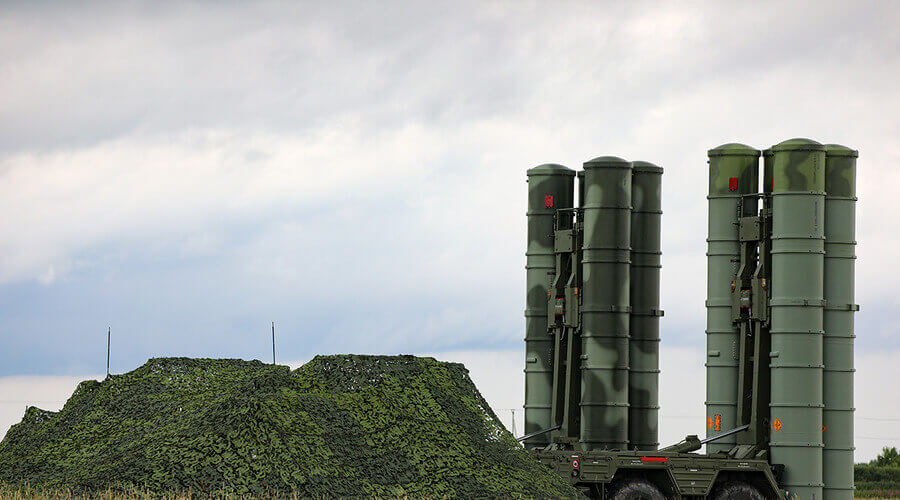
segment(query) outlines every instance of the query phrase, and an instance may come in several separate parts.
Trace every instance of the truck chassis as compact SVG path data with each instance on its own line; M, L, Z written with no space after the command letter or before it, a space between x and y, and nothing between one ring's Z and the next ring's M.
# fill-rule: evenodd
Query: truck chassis
M725 486L741 483L755 489L765 499L786 499L777 486L779 470L761 458L744 460L731 458L726 455L702 455L691 453L617 451L591 451L583 452L560 450L535 449L531 451L538 460L562 476L588 496L595 499L642 498L653 500L722 499L735 497L725 495L722 490ZM632 496L616 494L625 486L637 482L650 483L658 490L660 495L649 494Z

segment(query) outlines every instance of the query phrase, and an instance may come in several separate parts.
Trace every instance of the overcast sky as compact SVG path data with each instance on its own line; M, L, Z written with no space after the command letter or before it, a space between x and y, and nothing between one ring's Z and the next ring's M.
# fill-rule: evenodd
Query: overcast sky
M106 326L112 326L112 371L128 371L153 356L174 355L270 359L270 321L276 322L280 360L308 359L319 353L522 352L524 324L525 169L552 161L576 168L594 156L611 154L664 166L663 346L702 352L705 345L706 150L730 141L763 148L797 135L859 148L857 351L860 355L900 354L896 250L900 245L900 218L896 217L900 156L900 30L900 4L893 2L342 2L124 2L0 4L0 368L0 376L71 376L105 371Z

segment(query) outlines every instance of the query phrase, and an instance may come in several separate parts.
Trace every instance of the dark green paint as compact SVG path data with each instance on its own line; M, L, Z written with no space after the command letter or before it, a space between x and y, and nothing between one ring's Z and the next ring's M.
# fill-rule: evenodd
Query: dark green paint
M628 370L630 307L630 264L632 164L620 158L606 156L585 162L585 196L584 213L582 338L581 389L581 444L584 449L626 449L628 445Z
M856 160L859 152L843 146L830 144L826 146L825 171L825 224L824 297L826 304L823 314L824 339L823 348L824 371L823 376L823 424L825 429L823 433L823 499L828 500L852 500L854 481L853 403L854 369L853 353L855 301L855 258Z
M528 184L528 243L526 255L526 305L525 422L525 434L534 432L551 427L552 388L553 382L553 341L548 331L548 292L555 267L553 227L554 215L557 209L573 207L575 171L558 164L545 164L527 170ZM542 434L524 441L527 448L549 444L549 434ZM547 207L547 196L552 196L553 206Z
M630 293L629 388L628 400L629 404L628 438L630 448L637 450L654 450L658 448L659 379L660 303L661 239L661 194L663 169L648 162L636 161L633 165L632 184L631 241Z
M669 499L706 498L716 486L737 480L748 481L755 485L764 497L773 500L786 499L779 490L768 462L760 459L727 457L719 458L687 453L666 452L662 451L648 452L599 451L574 452L535 450L536 458L576 486L595 489L590 498L613 499L611 488L622 478L631 477L645 478L658 487ZM641 457L665 458L666 462L641 461ZM573 460L579 460L579 468L573 468Z
M793 139L774 146L772 207L773 211L772 252L771 346L771 418L778 430L771 433L770 446L772 463L785 464L784 488L800 498L822 498L823 476L823 445L822 426L823 392L823 312L825 193L825 146L807 139Z
M707 358L706 362L707 376L706 421L702 422L708 437L737 426L737 409L739 362L739 327L732 323L732 298L731 285L738 272L740 249L738 218L757 215L756 199L744 196L758 192L760 151L742 144L731 143L709 150L709 191L707 271ZM736 436L730 436L706 445L710 453L729 451L736 443ZM738 182L733 186L732 178Z

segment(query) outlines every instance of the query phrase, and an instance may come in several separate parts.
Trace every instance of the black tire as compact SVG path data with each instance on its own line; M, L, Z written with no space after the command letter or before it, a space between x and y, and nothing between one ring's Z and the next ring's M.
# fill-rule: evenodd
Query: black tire
M714 500L765 500L764 496L753 486L743 482L730 482L725 484L721 487L717 488L715 495L713 496Z
M646 480L638 479L629 479L623 481L615 490L612 496L612 500L666 500L662 492L654 485Z

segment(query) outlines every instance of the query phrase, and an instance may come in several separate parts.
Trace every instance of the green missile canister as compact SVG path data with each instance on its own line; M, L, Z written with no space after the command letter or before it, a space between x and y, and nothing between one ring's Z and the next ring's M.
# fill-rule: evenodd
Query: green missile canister
M707 382L706 417L707 438L736 427L738 382L739 328L732 323L732 285L738 270L740 247L738 219L743 216L755 216L757 211L756 197L748 196L758 192L760 151L742 144L731 143L709 150L709 194L707 270ZM708 453L730 450L736 443L736 436L729 436L707 444Z
M648 162L637 161L632 164L632 210L631 214L630 321L628 392L629 413L628 428L629 448L637 450L654 450L658 449L659 377L659 325L662 312L660 308L661 236L661 185L663 169Z
M825 406L823 412L823 477L824 483L823 496L825 500L852 500L854 483L853 379L854 375L853 345L854 341L854 312L859 308L854 302L855 254L856 161L859 152L840 145L826 145L825 170L825 217L824 298L826 303L823 315L824 331L823 355L824 363L823 396Z
M771 378L771 428L770 441L771 463L785 465L782 487L799 498L807 499L822 498L823 478L822 458L823 454L822 412L823 404L823 305L825 218L825 146L807 139L792 139L774 146L772 205L773 211L772 243L771 351L770 356Z
M552 427L551 410L553 377L552 366L553 355L552 351L553 341L548 332L548 292L555 266L554 241L554 214L558 208L573 208L575 171L556 164L544 164L528 170L527 250L526 255L526 305L525 318L526 322L525 405L525 435ZM549 432L526 440L524 444L528 449L549 444Z
M632 164L620 158L607 156L593 159L584 164L585 178L583 265L581 387L581 417L580 442L585 449L628 449L628 372L630 305L630 254L632 194Z

